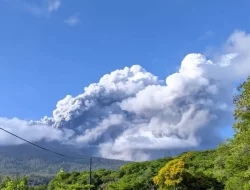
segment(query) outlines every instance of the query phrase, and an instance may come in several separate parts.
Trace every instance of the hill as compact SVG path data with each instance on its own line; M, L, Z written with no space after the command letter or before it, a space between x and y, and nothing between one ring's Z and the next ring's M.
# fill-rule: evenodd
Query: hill
M77 158L82 158L80 159L73 159L53 154L49 152L44 151L36 147L26 144L11 146L0 146L0 175L29 175L50 176L54 176L62 168L66 171L84 171L89 169L89 161L90 153L86 154L85 150L81 150L74 147L69 146L65 146L59 145L55 143L41 143L37 143L42 146L50 149L57 152ZM117 160L101 159L93 158L92 161L94 171L95 169L104 168L114 170L119 169L120 166L125 164L129 162Z
M216 179L214 167L214 161L216 157L216 151L212 151L196 152L190 152L174 157L168 157L156 160L143 162L137 162L129 163L123 166L121 166L119 170L114 170L100 169L92 172L92 184L89 186L89 171L77 172L78 171L68 172L62 170L49 182L48 186L34 186L34 181L30 187L34 188L47 189L51 190L56 189L74 190L91 188L93 190L106 190L104 189L113 190L154 190L158 189L157 179L161 178L162 170L166 170L164 175L167 175L168 166L170 166L170 171L169 175L173 175L168 179L172 179L171 183L181 184L184 188L188 184L194 189L198 187L201 189L211 189L222 190L225 185ZM181 162L182 159L185 164L185 172L178 162ZM178 182L178 178L180 177L183 179Z

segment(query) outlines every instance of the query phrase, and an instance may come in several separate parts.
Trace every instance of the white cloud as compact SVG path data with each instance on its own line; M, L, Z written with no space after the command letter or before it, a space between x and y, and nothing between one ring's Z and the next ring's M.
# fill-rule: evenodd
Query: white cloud
M150 159L166 155L169 151L177 153L184 150L214 147L223 140L218 131L221 127L231 125L233 120L232 94L235 89L234 83L247 77L250 73L249 59L250 55L250 35L243 32L234 32L223 48L224 52L217 61L208 60L202 54L189 54L183 60L178 71L166 77L165 84L156 76L137 65L114 71L103 76L98 83L94 83L85 88L83 93L75 97L68 95L57 103L56 108L53 112L53 117L46 117L39 121L26 122L18 120L20 127L5 119L2 125L34 141L44 138L58 140L81 146L91 146L97 148L96 155L111 158L137 160ZM13 143L1 135L2 143ZM45 131L37 134L36 130Z
M74 16L71 16L64 21L64 22L70 26L74 26L80 22L80 20L78 16L76 15L72 15Z
M56 11L57 11L61 4L61 1L59 0L48 0L47 12L48 11L50 13Z
M44 125L30 125L29 122L15 118L11 119L3 118L0 117L0 127L1 127L6 130L22 137L32 142L44 140L49 141L55 141L53 140L59 141L63 140L65 135L64 135L62 130L60 130ZM1 130L0 131L0 145L9 145L25 143L23 141Z
M52 13L57 11L61 5L61 0L42 0L38 1L26 0L15 0L18 2L17 5L34 15L37 16L48 16L52 14Z
M217 54L216 58L216 62L223 68L218 69L216 65L212 67L206 69L210 76L218 79L223 81L232 82L232 81L236 82L241 81L246 79L246 76L248 76L250 72L250 55L249 51L250 47L250 35L245 32L241 31L236 31L231 35L230 36L222 49L222 54L218 56Z
M235 55L233 60L232 58L232 62L230 66L229 64L229 69L233 70L234 72L232 73L234 78L237 79L237 78L244 79L246 75L249 75L250 69L250 55L249 51L250 43L250 35L245 32L241 31L236 31L230 36L225 47L226 51L234 55Z

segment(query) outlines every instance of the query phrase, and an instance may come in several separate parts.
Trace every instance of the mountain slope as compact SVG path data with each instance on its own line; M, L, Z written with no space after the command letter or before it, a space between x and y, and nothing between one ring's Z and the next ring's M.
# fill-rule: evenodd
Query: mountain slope
M40 149L36 147L26 144L11 146L0 146L0 175L14 175L18 174L27 175L46 175L53 176L62 168L66 171L83 171L89 169L90 152L85 152L84 149L79 149L72 147L68 146L64 146L54 143L50 144L46 143L39 143L44 147L62 154L67 155L71 157L81 158L83 159L73 159L65 157L60 156ZM92 167L94 170L99 168L114 169L118 169L122 165L128 163L124 161L95 158L92 159Z

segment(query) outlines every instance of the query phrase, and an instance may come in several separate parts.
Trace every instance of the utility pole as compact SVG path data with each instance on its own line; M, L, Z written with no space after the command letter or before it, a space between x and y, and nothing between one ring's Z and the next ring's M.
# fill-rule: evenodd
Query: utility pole
M91 186L92 180L92 156L90 156L90 162L89 175L89 183ZM90 188L91 190L91 187Z

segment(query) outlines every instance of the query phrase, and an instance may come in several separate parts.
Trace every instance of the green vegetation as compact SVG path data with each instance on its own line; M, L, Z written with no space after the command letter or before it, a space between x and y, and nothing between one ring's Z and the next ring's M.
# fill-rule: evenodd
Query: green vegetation
M189 190L197 189L204 190L221 190L224 188L224 184L220 182L216 178L216 177L213 173L214 164L213 163L216 156L215 151L206 151L204 152L190 152L182 155L173 159L169 162L162 168L160 170L157 176L154 177L154 183L161 189L170 190L174 189Z
M0 188L2 190L46 190L47 188L47 186L46 185L30 186L28 184L28 179L27 177L12 179L8 177L4 177L6 178L1 179Z
M87 159L81 160L63 159L53 160L49 159L47 160L34 157L35 158L18 158L14 157L0 156L0 175L12 175L10 176L22 174L23 175L32 175L50 177L54 177L61 168L64 168L65 171L83 171L88 170L89 166L89 160ZM106 165L103 163L97 162L95 159L93 163L93 168L96 169L102 168L104 167L108 169L115 170L119 169L120 166L125 164L127 162L115 160L108 160L109 164L110 165Z
M8 190L16 189L20 190L37 189L41 190L45 189L54 190L82 190L86 189L97 190L224 190L250 190L250 127L250 77L246 82L239 87L239 93L234 99L236 107L235 112L235 126L234 124L235 133L234 137L218 147L216 150L210 150L199 152L187 152L175 157L168 157L152 161L131 163L121 166L119 170L113 170L101 169L93 171L92 176L92 185L89 184L89 172L66 172L62 170L51 180L47 186L37 186L37 184L29 184L27 178L14 179L6 178L2 179L0 185L1 189Z
M249 190L250 188L250 136L250 76L247 81L241 85L238 89L239 93L234 99L236 107L234 115L235 117L235 123L234 127L235 133L234 138L229 140L225 143L220 146L217 151L216 168L218 175L219 179L225 184L225 189L228 190L240 189L243 190Z
M89 186L89 171L79 172L66 172L62 170L49 182L48 187L49 190L57 190L62 189L67 190L73 190L88 189L91 187L92 190L143 190L170 189L175 186L181 189L193 189L202 185L203 189L209 189L210 187L214 187L214 189L223 189L223 184L217 181L217 180L213 175L214 161L216 157L216 151L207 151L203 152L186 153L173 158L168 157L152 161L140 162L134 162L121 166L119 170L114 170L100 169L92 172L92 186ZM168 187L160 184L164 184L166 180L172 181L172 186ZM31 185L29 186L33 188L38 188ZM192 184L192 186L187 186L187 184ZM168 176L167 180L164 176ZM157 178L160 180L158 183Z

